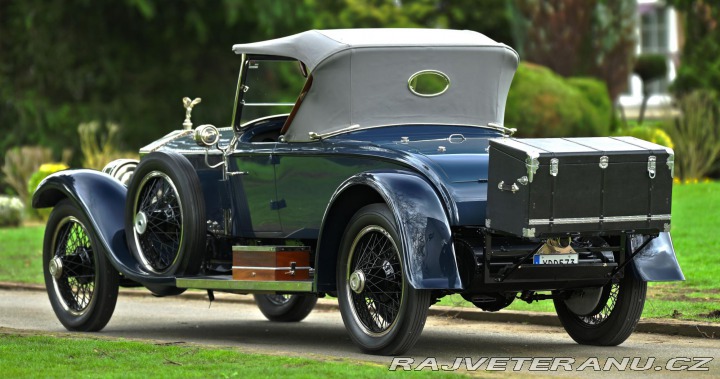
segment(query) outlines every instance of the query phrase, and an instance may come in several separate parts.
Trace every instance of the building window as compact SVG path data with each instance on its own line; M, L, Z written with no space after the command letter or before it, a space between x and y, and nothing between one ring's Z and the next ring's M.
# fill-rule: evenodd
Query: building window
M671 56L669 36L669 9L661 4L655 3L639 5L640 17L639 23L640 35L639 45L640 49L639 54L660 54L668 57L668 68L672 63L669 56ZM654 81L649 84L650 94L667 94L669 82L667 77Z

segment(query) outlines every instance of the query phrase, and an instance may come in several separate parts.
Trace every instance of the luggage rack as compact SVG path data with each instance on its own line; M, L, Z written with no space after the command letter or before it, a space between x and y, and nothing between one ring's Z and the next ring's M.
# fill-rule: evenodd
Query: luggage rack
M593 279L606 280L615 273L619 263L614 260L605 259L601 252L608 251L622 251L621 247L578 247L574 249L579 253L595 253L594 257L578 259L578 264L534 264L531 259L540 249L542 243L528 251L527 246L514 248L501 247L493 249L492 242L492 235L488 233L484 237L485 247L484 252L478 262L482 267L484 284L491 284L529 282L568 281ZM498 271L490 269L500 267ZM622 262L623 254L619 255Z

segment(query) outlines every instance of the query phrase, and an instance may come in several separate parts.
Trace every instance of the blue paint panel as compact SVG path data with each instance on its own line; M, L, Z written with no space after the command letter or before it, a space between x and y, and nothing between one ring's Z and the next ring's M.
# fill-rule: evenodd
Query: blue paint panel
M333 197L332 201L350 187L360 185L368 186L376 190L383 198L393 213L399 230L408 280L415 289L463 289L458 270L447 212L433 187L426 178L414 172L397 170L367 172L353 176L344 183Z
M130 279L141 283L149 287L156 285L174 285L175 278L153 278L147 271L143 270L128 248L125 237L124 226L124 217L127 189L120 182L108 175L97 171L81 169L82 170L66 170L50 175L41 183L33 197L32 204L35 208L51 207L61 200L67 198L74 202L87 216L95 233L107 254L112 265Z
M666 232L662 232L645 247L634 259L634 265L640 276L645 281L684 281L685 279L678 262L675 253L670 234Z

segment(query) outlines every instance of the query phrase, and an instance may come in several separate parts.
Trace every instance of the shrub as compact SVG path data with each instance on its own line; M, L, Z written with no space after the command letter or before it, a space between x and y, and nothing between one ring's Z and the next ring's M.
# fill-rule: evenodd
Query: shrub
M13 226L19 226L22 220L22 216L24 207L23 202L17 197L13 197L0 195L0 227Z
M664 78L667 74L668 69L667 64L667 56L660 54L643 54L638 57L633 70L635 74L637 74L645 85L652 81Z
M705 177L711 172L720 159L720 102L717 93L705 90L696 90L678 100L678 106L682 115L677 119L666 122L663 126L674 142L676 156L675 160L676 176L685 179L697 179Z
M92 121L87 123L83 123L78 126L78 132L80 139L81 150L83 154L83 167L100 170L108 163L116 159L131 157L135 154L120 151L116 150L118 133L120 129L118 125L113 123L109 123L103 127L98 121Z
M612 124L613 106L609 96L607 88L604 82L592 78L582 77L566 78L567 83L577 89L589 102L585 121L590 125L596 125L593 129L594 134L600 136L604 136L608 135L610 126Z
M518 129L518 136L527 137L603 136L609 134L612 112L607 89L603 83L594 79L582 78L565 79L544 67L527 63L521 63L514 78L508 97L505 115L505 126Z
M40 166L44 162L50 161L52 156L50 149L38 146L25 146L21 147L16 147L8 150L5 155L5 162L2 169L5 181L15 192L21 200L23 204L29 204L28 202L30 195L27 190L27 184L30 177Z
M674 149L674 145L671 137L662 129L658 127L644 126L636 125L638 126L632 126L628 128L617 131L614 135L619 136L631 136Z
M69 167L62 163L45 163L47 164L42 164L36 172L34 172L28 181L27 186L27 191L31 196L35 192L41 181L51 174L68 168ZM50 209L38 209L37 212L43 221L47 221L50 213Z

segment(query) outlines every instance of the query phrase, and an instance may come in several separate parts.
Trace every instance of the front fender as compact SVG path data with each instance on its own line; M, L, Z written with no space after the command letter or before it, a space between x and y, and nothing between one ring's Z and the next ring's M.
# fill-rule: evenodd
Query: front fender
M117 180L102 172L84 169L62 171L51 175L41 182L32 198L32 207L37 208L43 208L52 207L65 198L69 199L84 212L91 224L91 227L103 248L113 267L131 280L146 284L174 284L174 278L153 278L144 270L140 266L128 248L125 236L124 225L124 216L127 193L127 188Z
M636 269L643 281L684 281L685 279L676 257L671 237L669 232L662 232L655 238L637 254L633 260Z
M337 197L350 187L361 185L370 187L380 194L394 215L399 234L408 281L416 289L463 289L459 275L447 213L438 195L430 183L424 178L416 173L405 171L385 171L383 172L368 172L356 175L345 181L331 199L329 209Z

